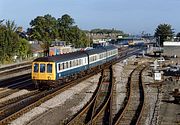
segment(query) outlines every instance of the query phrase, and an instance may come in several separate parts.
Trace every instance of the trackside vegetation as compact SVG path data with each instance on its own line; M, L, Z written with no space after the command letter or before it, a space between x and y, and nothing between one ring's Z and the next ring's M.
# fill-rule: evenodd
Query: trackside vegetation
M0 23L0 64L4 64L13 62L15 59L16 58L23 59L27 58L27 56L31 53L30 50L30 45L29 45L27 40L20 37L19 36L16 32L17 28L14 22L15 21L9 21L4 22L4 20L1 20Z

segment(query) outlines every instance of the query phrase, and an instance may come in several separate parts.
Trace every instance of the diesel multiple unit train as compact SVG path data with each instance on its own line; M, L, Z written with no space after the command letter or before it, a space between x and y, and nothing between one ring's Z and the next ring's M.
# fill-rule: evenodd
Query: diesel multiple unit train
M39 86L55 84L58 81L67 77L72 76L83 71L86 71L94 67L96 67L108 62L109 62L117 58L118 56L118 48L114 46L106 46L102 47L96 48L90 50L73 52L71 53L63 54L55 56L43 57L38 58L33 61L32 66L32 80L39 88Z

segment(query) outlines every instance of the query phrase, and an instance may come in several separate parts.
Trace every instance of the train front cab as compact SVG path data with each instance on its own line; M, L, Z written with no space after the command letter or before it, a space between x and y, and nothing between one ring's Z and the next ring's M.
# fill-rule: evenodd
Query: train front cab
M33 62L32 65L32 79L35 83L37 85L41 84L45 83L44 84L50 81L55 80L56 80L55 69L55 63L53 62Z

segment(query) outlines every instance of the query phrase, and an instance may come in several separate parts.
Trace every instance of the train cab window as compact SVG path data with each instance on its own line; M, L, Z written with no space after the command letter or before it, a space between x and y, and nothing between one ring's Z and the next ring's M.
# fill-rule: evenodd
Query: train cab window
M40 72L43 73L45 72L45 64L40 64Z
M47 73L52 73L52 64L47 64ZM60 65L60 64L59 63L59 65Z
M35 63L34 66L34 72L38 72L39 66L39 64Z

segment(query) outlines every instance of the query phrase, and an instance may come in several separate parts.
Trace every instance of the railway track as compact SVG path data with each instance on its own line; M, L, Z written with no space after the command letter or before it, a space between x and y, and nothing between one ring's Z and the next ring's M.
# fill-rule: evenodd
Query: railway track
M23 66L12 69L9 68L10 70L1 71L0 74L0 76L4 76L12 74L23 71L28 70L30 70L32 66L30 65L26 65L24 66Z
M21 82L26 80L31 79L31 74L29 73L27 74L26 74L14 77L10 78L6 78L6 79L0 81L0 87L3 88L8 88L6 87L14 84L14 83Z
M7 71L10 69L12 69L10 70L14 69L25 66L31 65L31 62L23 62L25 63L15 64L14 64L10 66L5 66L0 68L0 72Z
M17 92L26 87L33 85L31 81L31 79L26 79L28 80L25 80L21 82L17 82L15 83L2 88L0 88L0 99L1 99L14 93Z
M0 124L7 124L11 122L13 120L17 118L21 115L29 111L35 107L39 106L39 105L55 96L60 93L64 91L68 88L80 82L81 81L90 77L101 71L101 69L100 68L98 72L96 69L96 71L89 74L84 77L80 77L76 80L69 83L66 83L54 89L42 91L40 92L28 94L15 99L9 100L0 104ZM103 76L101 79L103 80L102 82L103 84L98 88L102 88L104 85L104 90L106 90L106 93L105 91L95 95L96 97L95 105L90 107L93 109L93 110L90 120L86 120L86 123L89 124L94 123L98 121L97 125L98 124L103 123L103 124L107 124L112 123L112 119L110 110L112 102L112 96L113 85L114 81L112 77L113 77L112 69L107 69L110 70L105 72L110 75L104 75L108 77L107 78ZM104 120L103 119L108 117L108 123ZM96 91L101 91L99 90L98 90ZM16 90L15 88L14 91ZM104 115L105 113L105 117Z
M123 109L119 110L122 112L118 113L119 116L115 116L117 117L113 120L113 124L116 125L135 125L142 124L143 122L143 117L142 119L143 111L145 106L144 104L145 100L144 89L142 82L142 77L141 79L142 72L145 68L147 66L143 65L140 65L132 71L129 78L128 87L127 99L125 100Z
M112 120L112 113L110 112L112 107L112 94L114 81L112 68L111 66L107 69L106 69L102 72L102 76L100 77L98 86L92 97L92 98L81 111L77 114L67 123L65 124L69 125L86 124L104 124L102 125L109 124Z
M42 91L36 92L29 94L18 97L14 99L12 99L2 103L0 103L0 125L3 124L7 124L11 122L13 120L17 118L23 114L40 105L44 102L50 99L71 87L79 83L79 82L84 80L96 74L102 70L100 69L94 72L94 71L87 75L83 77L81 76L80 78L80 76L75 80L64 84L60 86L56 86L58 87L53 89L48 90L44 90Z

